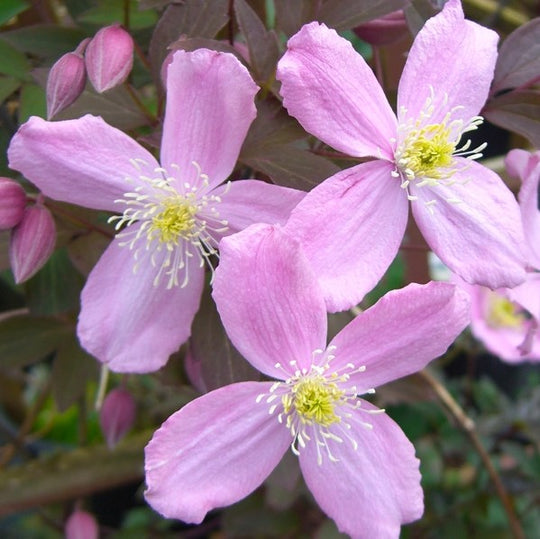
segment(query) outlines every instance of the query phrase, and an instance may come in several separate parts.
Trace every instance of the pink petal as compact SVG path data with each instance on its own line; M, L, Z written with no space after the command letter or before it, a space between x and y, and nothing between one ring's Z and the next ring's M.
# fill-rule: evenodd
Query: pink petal
M338 173L325 181L310 192L292 213L285 230L300 242L323 290L328 310L332 312L347 309L361 301L365 294L374 287L395 257L403 236L408 216L408 204L405 192L399 186L399 182L390 176L392 167L389 163L378 160L358 165Z
M119 247L117 238L107 249L89 276L81 297L82 306L78 326L78 336L85 349L113 371L139 373L155 371L164 365L168 359L190 335L192 321L199 305L203 285L204 271L199 267L197 257L188 258L189 283L182 289L179 285L168 290L163 280L156 286L152 283L158 272L160 257L156 257L158 267L154 267L147 258L141 260L134 273L134 252L127 247Z
M471 284L480 284L493 289L501 287L513 287L525 280L524 240L519 208L513 195L495 173L474 161L455 158L459 167L467 162L468 168L452 176L453 183L449 186L439 185L433 188L427 187L416 188L411 185L411 193L419 198L412 203L412 210L417 223L430 247L450 269ZM426 202L437 201L434 205L427 206ZM448 202L448 200L457 200L460 202Z
M348 433L358 444L357 450L346 438L341 444L331 439L327 442L338 462L332 462L324 456L321 466L317 462L317 451L314 443L307 443L300 453L300 464L307 485L321 508L334 520L341 531L357 539L370 537L379 539L399 537L400 525L421 518L423 511L423 494L420 482L419 462L415 455L415 450L398 425L384 413L369 414L370 410L378 410L367 401L362 401L362 407L353 412L349 420L351 427ZM372 424L372 429L366 427L365 423Z
M288 50L278 64L277 78L282 82L281 93L288 112L300 122L305 129L336 149L353 156L369 155L391 159L392 153L391 139L396 136L396 119L379 84L370 68L363 59L353 48L351 43L323 24L314 22L304 26L288 43Z
M527 278L525 282L511 289L506 290L508 297L519 304L524 308L534 317L540 322L540 273L535 272L533 273L527 273Z
M255 368L270 376L282 379L289 376L284 374L294 370L288 363L295 360L300 368L310 368L313 350L325 348L327 323L326 311L322 294L306 259L297 242L286 234L279 226L253 225L240 233L224 238L220 244L220 263L215 274L213 295L225 328L235 347ZM275 367L278 362L282 364L282 368Z
M522 180L522 186L518 195L521 211L521 215L525 237L528 248L528 257L530 265L540 270L540 210L539 206L540 172L540 151L533 154L528 154L529 158L522 168L520 176ZM511 158L512 152L510 152L506 162Z
M276 417L268 413L267 405L256 401L258 395L269 391L272 383L244 382L221 388L196 399L171 416L154 435L145 450L146 490L145 497L152 507L166 517L179 519L191 523L200 523L208 511L234 503L248 495L262 483L279 462L292 440L288 429L277 421Z
M213 190L212 195L219 196L222 200L217 207L220 217L228 221L227 235L242 230L253 223L285 224L292 210L304 197L306 193L298 190L279 186L256 180L241 180L228 183Z
M447 113L456 107L462 107L453 111L452 119L461 119L467 122L480 111L487 98L495 67L498 37L496 33L473 22L465 21L460 0L450 0L445 6L442 12L428 20L415 39L408 56L398 89L398 118L403 119L402 107L406 109L408 118L418 118L432 89L434 96L434 111L428 123L439 123Z
M514 178L518 178L522 181L527 176L530 171L530 162L534 154L522 149L514 149L508 153L504 160L506 169L509 175ZM538 163L538 157L533 160Z
M389 292L372 307L359 315L344 328L329 344L336 347L331 369L338 369L352 362L356 367L365 366L366 371L351 375L351 384L356 385L361 393L393 380L406 376L422 369L433 359L443 354L469 322L469 303L467 295L454 285L438 282L431 282L425 285L411 284L402 289Z
M192 52L176 51L168 68L167 83L167 101L161 152L162 164L169 172L173 164L179 167L183 182L200 183L200 174L207 175L210 187L217 185L225 180L233 170L241 147L249 127L256 115L254 97L258 89L246 69L233 55L205 49L199 49Z
M139 159L140 165L152 170L159 166L152 155L136 142L121 131L110 126L99 117L87 115L79 119L55 122L47 122L38 117L33 117L21 127L12 140L8 152L10 167L20 172L40 189L46 196L90 208L108 210L119 212L119 206L113 202L135 187L140 173L131 161ZM125 179L129 177L135 178L130 182Z

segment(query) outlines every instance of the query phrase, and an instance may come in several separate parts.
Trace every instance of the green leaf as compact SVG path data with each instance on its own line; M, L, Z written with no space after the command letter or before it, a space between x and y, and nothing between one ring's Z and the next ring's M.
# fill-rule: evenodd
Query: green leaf
M62 248L55 251L43 268L33 277L25 283L28 305L32 313L38 315L47 315L78 311L80 292L84 283L82 276L76 271L68 257L66 249Z
M18 79L25 79L31 67L29 62L24 54L15 48L6 41L0 38L0 57L2 60L0 63L0 73L14 77Z
M2 0L0 7L0 26L7 22L11 19L30 7L29 2L24 0Z
M224 329L214 303L210 295L210 288L206 287L201 300L201 306L194 320L192 328L192 334L189 342L191 359L196 366L196 370L199 372L205 387L209 391L236 382L248 380L259 380L260 376L257 370L250 365L232 345Z
M27 83L22 86L20 97L19 122L21 124L27 121L32 116L46 117L46 97L44 89L36 84L31 83Z
M78 22L94 24L100 26L106 26L115 23L124 23L124 0L99 0L98 5L89 9L77 17ZM140 10L136 0L131 0L129 7L129 28L135 30L152 26L156 23L158 16L154 10Z
M85 394L87 383L91 380L97 380L99 370L96 360L84 351L80 346L76 337L73 333L69 338L66 339L59 348L54 361L51 379L52 381L52 392L58 409L61 413L66 410L82 396Z
M379 18L391 12L402 8L409 4L411 0L363 0L361 3L356 0L323 0L322 5L317 14L317 20L326 23L328 26L337 30L344 30L351 29L365 22Z
M250 62L254 72L256 82L263 85L269 83L273 80L277 63L280 54L276 34L272 31L267 31L263 23L252 8L243 0L234 0L235 11L238 24L246 40L250 55Z
M534 147L540 147L540 91L534 90L523 90L521 91L514 91L495 97L489 101L482 113L487 120L503 128L517 133L528 139Z
M20 81L13 77L8 77L0 76L0 103L4 101L8 97L15 91L20 87Z
M74 50L77 46L88 34L77 28L60 27L56 25L34 25L32 26L24 27L0 34L1 39L7 42L19 51L35 55L41 58L45 58L55 60L64 53Z
M39 361L58 348L73 331L73 327L53 318L39 317L25 314L11 316L0 321L0 368L5 369L15 369Z

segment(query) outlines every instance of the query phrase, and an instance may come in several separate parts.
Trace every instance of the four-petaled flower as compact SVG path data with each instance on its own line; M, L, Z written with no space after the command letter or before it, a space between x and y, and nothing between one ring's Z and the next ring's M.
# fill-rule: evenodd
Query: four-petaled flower
M234 168L245 135L255 116L254 96L258 90L245 67L232 55L203 49L192 52L177 51L168 69L166 111L164 120L160 166L153 155L124 133L106 124L101 118L90 116L62 122L48 122L33 116L14 136L9 149L10 167L21 172L49 197L88 207L114 212L118 233L89 276L82 294L78 333L82 346L114 371L145 372L159 369L189 336L191 324L199 304L204 278L204 262L214 255L220 239L255 222L283 223L305 193L253 180L236 181L222 185Z
M405 231L410 200L413 215L428 244L446 265L468 282L482 284L491 288L515 286L524 280L523 236L517 204L512 194L496 174L476 162L485 145L474 147L466 138L482 121L478 115L487 97L497 54L497 33L465 20L459 0L449 0L440 14L428 20L413 42L399 85L396 117L370 68L349 42L323 24L309 23L289 40L287 52L278 64L277 78L281 81L285 107L307 130L334 148L354 157L371 157L375 159L340 172L315 188L292 213L287 228L300 239L324 289L329 311L341 310L357 303L378 281L396 254Z
M422 516L423 498L415 450L398 426L381 410L359 397L373 391L373 387L422 369L432 358L444 353L468 321L467 295L447 283L414 284L389 294L350 323L327 345L327 319L324 298L314 273L298 242L277 226L255 225L221 241L221 256L214 283L214 299L232 343L254 367L277 381L239 383L220 388L196 399L171 416L154 435L146 450L146 500L163 515L195 523L201 522L209 510L239 501L260 485L279 462L289 446L297 454L306 483L323 510L335 520L340 529L354 537L398 537L400 525Z

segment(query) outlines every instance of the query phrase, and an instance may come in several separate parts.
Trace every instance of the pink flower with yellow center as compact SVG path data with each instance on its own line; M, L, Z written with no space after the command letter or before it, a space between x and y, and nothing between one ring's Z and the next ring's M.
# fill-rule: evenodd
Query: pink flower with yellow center
M258 89L246 69L233 55L202 49L193 52L177 51L168 67L166 112L164 120L160 163L144 148L124 133L108 125L99 117L87 116L74 120L49 123L35 116L22 126L11 142L8 154L11 168L21 172L48 197L112 213L118 233L89 276L82 293L78 332L81 343L88 351L115 371L146 372L159 369L189 336L192 320L198 308L203 285L205 262L216 253L220 239L255 222L283 223L305 193L253 180L235 181L222 185L233 170L246 133L256 114L254 97Z
M404 234L410 206L414 217L428 244L444 263L467 282L482 284L491 288L515 286L524 280L523 236L517 202L496 174L476 162L485 145L473 146L466 136L483 121L478 115L487 97L497 54L497 33L465 20L459 0L449 0L441 13L428 20L413 42L399 85L395 115L371 69L348 41L323 24L309 23L288 41L288 50L278 64L277 77L280 81L284 105L306 130L336 149L354 157L373 157L372 161L341 171L315 188L292 213L286 228L300 239L324 289L329 311L342 310L356 303L376 284L395 256Z
M375 392L373 388L423 368L430 360L444 353L469 320L466 295L449 283L414 284L389 294L357 317L327 344L327 316L324 298L316 277L298 242L278 226L255 225L222 241L220 264L216 271L213 294L224 325L234 345L252 365L273 380L262 382L244 382L226 386L199 397L171 416L154 435L145 451L146 499L161 515L199 524L210 510L234 503L251 493L265 480L289 448L297 455L305 482L322 509L335 520L340 530L354 537L398 537L401 524L418 519L424 510L418 463L412 445L395 422L361 396Z

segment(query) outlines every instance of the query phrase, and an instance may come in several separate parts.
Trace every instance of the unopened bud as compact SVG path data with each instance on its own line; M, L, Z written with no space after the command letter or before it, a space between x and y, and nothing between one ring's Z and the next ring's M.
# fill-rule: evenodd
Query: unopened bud
M17 225L21 220L23 216L26 203L26 195L24 189L16 182L8 178L0 177L0 230L7 230Z
M131 428L135 420L136 411L136 407L134 399L128 391L122 388L118 388L111 391L104 400L101 408L99 418L102 431L108 446L112 450L116 445Z
M75 510L70 516L66 522L65 527L65 539L98 539L99 533L98 525L94 517L90 513L80 510Z
M353 29L355 33L363 40L372 45L378 46L387 45L399 41L409 34L407 23L403 10L397 10L377 19L365 23Z
M47 208L39 204L25 209L22 219L12 232L9 251L10 261L13 274L17 283L24 282L35 274L48 260L54 249L56 237L56 230L53 217Z
M92 84L98 93L104 92L124 82L132 68L134 44L131 35L117 24L100 29L88 45L85 55L85 59L88 76Z
M50 119L73 103L81 94L84 89L86 81L86 73L84 61L81 55L76 52L70 52L63 55L51 68L49 72L46 91L47 99L47 117Z

